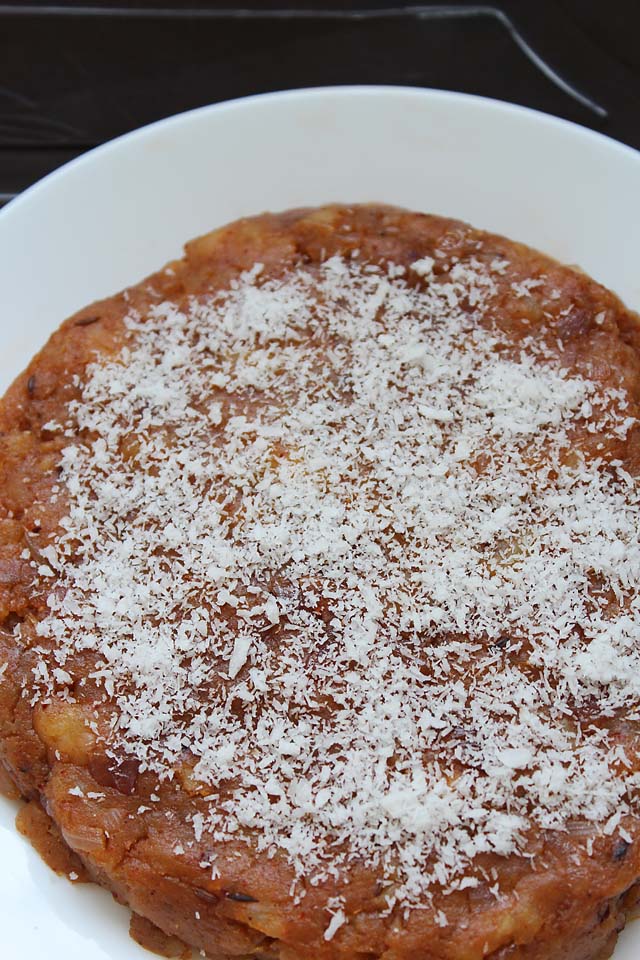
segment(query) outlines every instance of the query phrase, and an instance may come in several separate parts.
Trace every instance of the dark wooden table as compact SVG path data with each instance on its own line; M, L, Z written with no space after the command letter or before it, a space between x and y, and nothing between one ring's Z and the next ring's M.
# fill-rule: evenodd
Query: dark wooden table
M360 2L354 3L256 3L249 7L196 0L181 4L155 0L37 3L0 3L0 200L4 202L49 171L99 143L161 117L204 104L263 91L328 84L385 83L437 87L477 93L531 106L585 124L640 148L640 0L501 0L497 4Z

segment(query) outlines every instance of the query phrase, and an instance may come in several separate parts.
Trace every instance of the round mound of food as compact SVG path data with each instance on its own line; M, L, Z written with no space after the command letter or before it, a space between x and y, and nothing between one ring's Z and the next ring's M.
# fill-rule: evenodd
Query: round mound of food
M614 295L579 272L513 242L455 221L381 206L333 206L241 220L187 245L185 256L138 285L69 318L9 390L0 408L0 761L32 811L22 822L45 824L50 843L58 834L74 856L73 880L85 871L136 912L138 936L146 922L219 960L603 960L640 896L640 686L640 324Z

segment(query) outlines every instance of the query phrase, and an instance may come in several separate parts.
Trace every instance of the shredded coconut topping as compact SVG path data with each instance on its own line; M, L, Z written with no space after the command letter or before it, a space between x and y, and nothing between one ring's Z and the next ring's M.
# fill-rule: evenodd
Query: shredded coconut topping
M281 854L310 882L341 874L353 860L375 867L405 905L422 902L434 883L449 891L475 885L474 860L482 853L526 855L531 829L563 830L576 818L605 826L629 813L640 783L634 761L596 717L636 716L640 692L638 486L619 461L593 455L593 436L623 440L633 424L625 395L565 370L541 334L514 342L498 330L493 305L504 260L487 269L474 259L435 277L431 257L417 262L414 272L333 258L318 268L296 268L279 280L264 278L259 264L223 290L180 309L166 302L128 320L129 342L117 359L90 365L65 427L74 441L62 453L62 478L69 496L68 515L40 573L59 577L39 633L55 642L56 678L42 661L36 679L49 694L71 674L74 654L92 652L96 678L118 707L111 748L131 755L162 778L185 766L206 788L209 812L192 817L196 837L245 839L260 850ZM325 931L329 940L345 918L338 910ZM535 281L516 288L515 297L534 296Z

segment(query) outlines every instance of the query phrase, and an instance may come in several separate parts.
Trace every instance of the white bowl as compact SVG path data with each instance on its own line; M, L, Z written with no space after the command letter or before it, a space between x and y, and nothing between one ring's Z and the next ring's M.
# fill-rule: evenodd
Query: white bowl
M529 244L566 262L574 263L617 292L631 307L640 308L640 153L571 123L503 103L454 93L394 87L344 87L271 94L203 108L148 126L88 153L44 179L0 211L0 321L4 340L0 358L0 389L14 377L65 316L89 302L136 281L179 254L183 241L242 215L333 201L378 201L454 216ZM74 887L48 870L13 829L13 805L0 800L2 937L7 956L37 957L44 953L52 960L81 960L149 958L126 936L128 912L114 904L107 893L92 887ZM640 930L632 927L622 938L614 960L632 960L640 954Z

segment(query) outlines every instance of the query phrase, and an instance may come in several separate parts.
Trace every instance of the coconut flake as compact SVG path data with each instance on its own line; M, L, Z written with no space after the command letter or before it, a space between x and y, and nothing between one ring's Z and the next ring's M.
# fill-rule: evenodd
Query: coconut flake
M613 833L632 809L640 788L635 750L580 719L584 703L605 717L636 716L640 699L638 484L623 462L592 452L625 440L638 414L624 393L563 368L553 327L515 342L500 332L496 278L508 268L501 260L488 269L472 257L435 277L430 257L412 264L431 280L416 290L397 269L333 257L313 272L300 267L273 281L258 266L207 299L153 305L144 320L131 313L122 356L93 363L68 410L67 437L92 436L91 444L70 443L62 452L61 468L69 510L39 572L48 593L48 614L36 629L55 646L34 668L34 698L51 696L57 683L72 684L74 656L95 656L94 679L118 708L114 745L162 777L171 776L188 751L196 760L191 774L208 787L201 811L192 815L194 837L256 844L260 852L286 856L296 876L314 882L342 875L355 859L394 883L394 899L407 905L423 902L433 884L451 890L473 885L478 854L526 855L530 830L562 830L576 818ZM533 297L541 281L517 281L512 295ZM326 930L334 934L345 916L338 910Z

